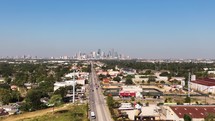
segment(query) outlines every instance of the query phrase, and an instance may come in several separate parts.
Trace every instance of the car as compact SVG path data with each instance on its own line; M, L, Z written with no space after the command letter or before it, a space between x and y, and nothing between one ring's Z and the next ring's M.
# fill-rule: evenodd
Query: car
M90 114L91 118L96 119L96 116L94 112L92 110Z

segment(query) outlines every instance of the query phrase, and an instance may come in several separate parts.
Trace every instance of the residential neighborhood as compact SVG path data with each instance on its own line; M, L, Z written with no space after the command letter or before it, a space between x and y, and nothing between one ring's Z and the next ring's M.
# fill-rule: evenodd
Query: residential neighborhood
M72 105L74 104L89 105L89 110L85 111L89 113L88 118L93 121L92 117L90 117L90 112L98 110L96 104L102 103L98 101L94 95L98 93L100 97L104 101L104 109L110 110L101 115L110 115L114 121L128 120L141 121L145 120L172 121L183 121L185 116L192 119L194 121L203 121L207 118L213 117L215 112L215 103L214 88L215 78L211 77L211 72L203 71L203 73L208 73L209 76L202 78L199 72L185 74L191 77L180 76L173 74L172 70L155 70L150 68L141 70L136 68L125 68L116 62L111 60L113 64L102 60L100 61L91 61L49 62L44 65L40 62L23 64L28 68L28 73L24 74L29 78L19 77L19 73L23 73L26 71L13 73L12 71L5 73L3 67L6 66L15 70L14 65L19 65L23 63L12 64L1 63L1 75L1 81L0 100L1 98L0 113L1 119L5 119L14 115L20 115L34 111L57 107L60 105ZM29 65L34 66L37 71L37 66L42 68L39 72L32 71L30 66L26 66ZM31 77L43 70L40 76L33 78ZM48 78L44 78L44 73ZM97 111L94 115L98 115ZM38 104L41 106L38 109ZM42 64L42 67L38 65ZM152 63L148 63L149 66ZM95 70L95 76L93 74ZM18 80L20 78L23 80Z

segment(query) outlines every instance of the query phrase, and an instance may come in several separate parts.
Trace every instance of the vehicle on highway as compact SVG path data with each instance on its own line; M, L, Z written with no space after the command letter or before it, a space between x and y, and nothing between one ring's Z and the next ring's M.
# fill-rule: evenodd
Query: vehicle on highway
M95 119L96 117L95 113L92 111L91 114L90 112L91 118Z

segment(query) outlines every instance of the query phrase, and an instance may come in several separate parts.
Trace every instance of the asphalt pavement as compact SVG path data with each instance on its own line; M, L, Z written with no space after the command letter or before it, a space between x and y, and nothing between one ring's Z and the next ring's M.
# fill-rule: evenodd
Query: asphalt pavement
M92 112L92 111L96 114L96 118L89 117L91 121L113 121L110 115L110 113L105 100L100 87L98 80L98 78L94 69L93 64L91 64L91 70L89 90L89 101L90 107L89 116L90 116L90 112Z

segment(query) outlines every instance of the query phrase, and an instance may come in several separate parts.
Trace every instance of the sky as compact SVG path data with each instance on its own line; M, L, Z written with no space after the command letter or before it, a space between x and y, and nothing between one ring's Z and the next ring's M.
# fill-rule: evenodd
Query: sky
M66 55L71 56L79 51L84 52L88 52L100 49L107 51L113 48L119 52L134 57L150 59L173 58L215 58L215 0L110 0L106 1L98 0L0 0L0 56L32 55L37 56L46 57Z

